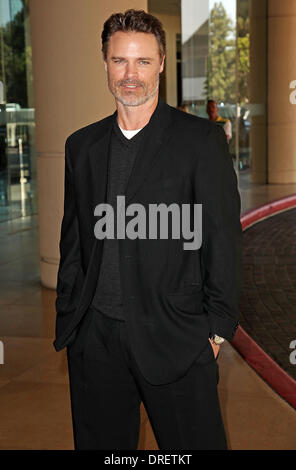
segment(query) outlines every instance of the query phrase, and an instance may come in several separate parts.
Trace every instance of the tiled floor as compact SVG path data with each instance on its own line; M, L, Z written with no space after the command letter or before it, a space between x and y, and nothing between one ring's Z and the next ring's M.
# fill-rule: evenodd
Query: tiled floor
M0 224L0 338L4 344L4 365L0 365L0 449L73 449L73 442L66 358L64 350L58 353L54 349L52 343L54 332L55 312L54 308L55 292L41 287L39 281L38 218L33 216ZM232 347L229 343L223 345L218 361L220 368L219 393L230 449L296 449L296 411L271 390ZM242 181L242 201L244 210L268 201L296 192L296 185L278 185L264 186L256 185L252 188ZM142 407L142 424L139 445L140 449L158 449L145 412Z

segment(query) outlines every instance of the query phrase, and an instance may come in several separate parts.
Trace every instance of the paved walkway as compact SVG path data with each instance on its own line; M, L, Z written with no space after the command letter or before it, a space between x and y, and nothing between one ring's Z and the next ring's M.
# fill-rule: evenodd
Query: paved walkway
M243 291L240 304L241 319L240 323L243 328L262 348L268 354L289 374L296 380L296 366L290 363L290 342L296 339L296 208L271 217L256 224L244 232L244 246Z

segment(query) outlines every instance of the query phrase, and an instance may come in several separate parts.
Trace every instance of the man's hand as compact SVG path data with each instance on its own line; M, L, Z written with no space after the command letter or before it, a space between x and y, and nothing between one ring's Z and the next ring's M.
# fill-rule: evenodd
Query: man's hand
M214 354L215 358L216 359L218 355L220 349L220 345L217 345L209 338L210 343L213 349Z

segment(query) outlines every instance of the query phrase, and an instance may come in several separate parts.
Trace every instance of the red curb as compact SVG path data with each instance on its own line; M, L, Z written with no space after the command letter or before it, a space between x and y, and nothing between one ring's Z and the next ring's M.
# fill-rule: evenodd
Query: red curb
M296 381L279 366L245 331L240 325L231 343L234 347L267 383L296 410ZM296 193L289 196L276 200L245 212L241 215L241 223L244 231L255 223L260 221L265 218L291 208L296 207Z
M296 207L296 194L295 194L276 200L275 200L261 206L249 210L243 213L241 217L241 222L243 230L247 229L249 227L255 223L258 222L267 217L280 212L289 208Z

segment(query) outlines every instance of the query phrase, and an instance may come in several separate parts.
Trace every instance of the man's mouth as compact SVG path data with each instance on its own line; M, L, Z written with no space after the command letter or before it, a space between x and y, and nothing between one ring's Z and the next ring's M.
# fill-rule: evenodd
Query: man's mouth
M140 86L136 84L122 84L121 86L125 87L123 88L132 89L130 90L135 89L140 87Z

